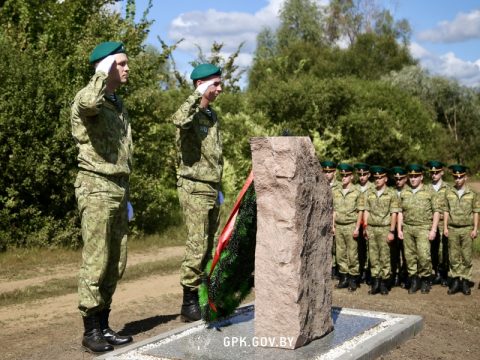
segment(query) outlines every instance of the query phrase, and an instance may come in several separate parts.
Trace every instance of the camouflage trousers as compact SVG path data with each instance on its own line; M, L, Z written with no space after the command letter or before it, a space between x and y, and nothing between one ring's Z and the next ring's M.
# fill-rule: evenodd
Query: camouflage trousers
M107 177L81 170L78 174L75 183L75 193L81 220L81 227L83 243L82 260L78 281L79 309L83 316L88 316L110 307L117 283L124 273L127 257L127 241L128 223L127 210L128 188L128 177Z
M472 253L473 241L470 235L472 230L473 230L471 226L465 227L449 227L448 238L450 261L450 274L452 278L459 277L472 281Z
M181 268L181 283L183 287L196 288L200 285L206 264L210 260L214 244L217 242L218 234L220 207L217 201L219 189L219 185L217 184L194 181L184 178L180 178L177 183L178 194L187 230L187 236L185 253Z
M408 274L410 276L416 275L422 277L429 277L432 273L432 267L430 249L430 242L428 239L428 235L431 228L427 225L409 225L405 224L403 229L404 239L404 248Z
M375 278L380 278L387 281L391 276L390 247L387 238L390 227L388 226L369 226L367 230L368 232L368 242L369 256L371 267L371 276Z
M353 276L359 276L359 270L358 247L356 239L353 238L353 234L356 224L352 223L353 224L343 225L336 224L335 236L336 252L336 258L339 270L341 274L349 274Z

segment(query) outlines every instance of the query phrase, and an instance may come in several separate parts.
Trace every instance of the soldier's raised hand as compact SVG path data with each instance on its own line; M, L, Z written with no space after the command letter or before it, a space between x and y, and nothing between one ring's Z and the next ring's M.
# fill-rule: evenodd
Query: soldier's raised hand
M206 81L197 86L196 90L202 95L204 95L207 90L210 86L214 84L215 81L213 80L209 80L207 81Z
M113 64L115 60L115 55L110 55L106 57L99 62L95 70L96 73L100 71L102 71L108 75Z

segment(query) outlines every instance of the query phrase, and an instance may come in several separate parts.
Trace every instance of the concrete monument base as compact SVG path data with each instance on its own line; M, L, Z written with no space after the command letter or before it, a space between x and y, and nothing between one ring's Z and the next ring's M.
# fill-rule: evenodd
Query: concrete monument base
M419 316L384 313L344 308L332 308L332 315L334 330L323 337L294 350L279 348L291 341L288 337L282 338L255 337L254 320L254 305L250 304L240 308L230 318L208 325L201 321L195 322L146 340L116 350L96 358L97 359L149 360L158 359L203 359L207 360L226 359L260 359L264 360L317 359L373 359L398 346L418 333L423 328L423 319ZM274 342L287 342L281 345Z

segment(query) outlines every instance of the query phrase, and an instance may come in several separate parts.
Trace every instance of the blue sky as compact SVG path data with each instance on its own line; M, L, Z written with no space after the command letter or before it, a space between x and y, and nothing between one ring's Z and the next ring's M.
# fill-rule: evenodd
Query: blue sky
M278 12L285 0L173 0L169 2L154 0L148 18L154 20L147 43L158 46L157 35L170 45L181 38L185 39L174 54L179 69L186 74L192 70L188 62L194 60L198 52L196 44L207 53L214 40L223 43L226 55L236 50L241 41L246 42L237 63L247 68L251 62L254 49L256 36L263 27L275 28L279 25ZM396 19L406 18L414 31L410 45L412 55L419 60L421 65L432 73L457 79L461 83L468 86L480 86L480 2L471 0L367 0L389 8ZM136 0L137 8L137 17L141 16L146 7L148 0ZM328 0L317 0L320 5L328 4Z

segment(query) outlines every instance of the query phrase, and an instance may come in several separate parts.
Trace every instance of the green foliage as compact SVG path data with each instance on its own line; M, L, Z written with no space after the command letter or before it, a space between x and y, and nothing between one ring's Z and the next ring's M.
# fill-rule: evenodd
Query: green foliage
M202 317L205 321L210 322L231 315L241 302L249 293L253 285L253 278L255 254L256 234L256 197L253 183L251 183L242 200L235 223L234 230L228 243L220 254L220 258L212 272L211 276L205 279L199 288L199 301L202 313ZM204 273L210 274L212 264L212 260L208 262ZM209 300L216 306L216 312L210 307Z
M420 99L433 115L436 122L443 130L435 137L436 158L448 163L456 162L468 164L475 174L480 168L479 161L480 141L479 143L480 131L478 125L480 121L480 100L477 92L473 90L460 85L456 81L430 75L416 66L409 66L385 76L384 80Z
M125 44L132 59L141 51L149 23L142 20L138 25L103 7L115 1L98 1L76 0L62 2L54 1L6 1L0 7L0 58L4 65L0 69L3 90L0 96L0 164L2 174L0 178L0 250L8 245L21 246L63 246L76 247L80 244L73 183L76 172L76 151L70 132L70 104L76 92L87 83L92 73L87 64L88 54L99 41L122 40ZM129 1L130 9L135 2Z
M294 135L310 136L319 157L392 165L435 158L447 162L461 162L469 165L474 173L480 171L480 94L453 81L429 75L416 66L408 50L410 26L404 19L396 20L389 12L370 1L332 0L326 8L311 0L287 0L282 7L279 30L264 29L258 36L254 61L249 72L248 91L241 91L239 83L242 70L236 65L243 43L228 58L222 55L223 44L214 42L207 57L201 50L192 65L202 62L212 62L222 67L224 80L223 94L213 103L221 122L225 161L223 184L227 204L232 202L251 168L249 138L256 136L277 136L287 129ZM124 41L128 52L130 69L129 83L120 89L131 118L134 143L134 169L131 179L130 198L135 210L132 232L139 235L159 233L180 221L176 187L174 136L175 129L169 118L193 90L191 82L178 73L172 56L178 44L169 45L160 40L159 49L143 45L151 24L147 17L151 2L139 22L135 22L135 0L126 0L124 17L112 10L115 0L6 0L0 2L0 78L2 85L0 96L0 251L8 246L75 247L80 245L79 226L73 184L77 171L76 150L70 131L70 106L75 93L86 85L93 72L87 61L89 53L101 41L113 40Z

